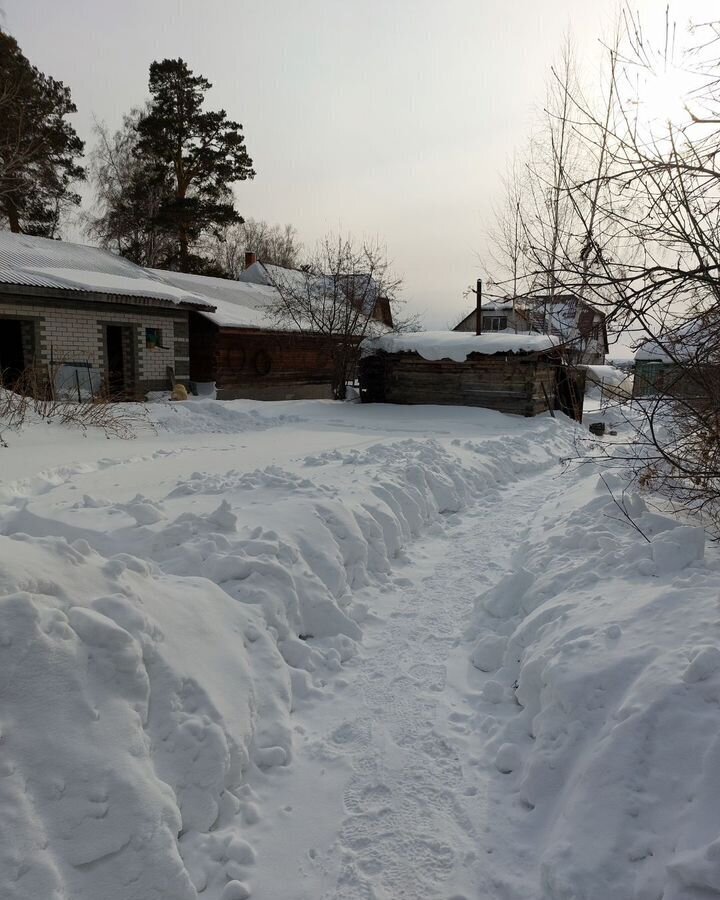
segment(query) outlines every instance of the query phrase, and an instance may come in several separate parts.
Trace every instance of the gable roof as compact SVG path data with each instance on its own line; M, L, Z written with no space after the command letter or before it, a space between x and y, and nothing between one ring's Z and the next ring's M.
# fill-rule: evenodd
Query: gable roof
M191 291L175 286L160 276L108 251L94 247L4 231L0 231L0 284L83 293L105 294L115 297L128 297L153 300L193 308L212 309L212 303L207 299Z
M605 354L609 350L605 314L590 303L574 295L563 294L550 297L537 296L517 298L514 306L512 299L490 301L481 305L482 313L508 312L513 311L516 316L525 320L532 331L555 335L568 344L581 338L586 339L590 338L595 324L600 324L602 331L602 338ZM469 324L474 328L476 309L472 309L453 329L461 332Z
M483 301L481 306L481 310L483 317L486 313L490 316L500 313L506 316L511 313L521 319L527 319L522 309L514 304L512 300L488 300L487 302ZM452 331L466 331L468 326L476 329L476 321L477 307L474 307L470 312L453 327Z

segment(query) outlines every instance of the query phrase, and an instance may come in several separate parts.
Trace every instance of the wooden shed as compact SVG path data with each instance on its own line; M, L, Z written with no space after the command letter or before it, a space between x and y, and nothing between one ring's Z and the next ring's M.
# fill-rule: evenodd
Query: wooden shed
M582 418L583 373L564 367L555 337L549 335L494 333L479 335L454 332L424 332L405 335L387 335L364 343L360 369L360 392L362 401L407 404L431 404L477 406L530 417L556 408L577 419Z
M209 299L215 309L191 315L189 325L190 383L215 383L218 399L292 400L297 399L331 399L333 395L333 361L327 336L275 328L270 310L277 302L277 292L272 286L212 277L162 271L164 280Z
M192 382L216 382L218 399L244 398L266 400L308 399L312 398L329 399L333 396L333 365L326 339L320 335L245 328L220 324L205 316L192 314L190 322L190 376Z

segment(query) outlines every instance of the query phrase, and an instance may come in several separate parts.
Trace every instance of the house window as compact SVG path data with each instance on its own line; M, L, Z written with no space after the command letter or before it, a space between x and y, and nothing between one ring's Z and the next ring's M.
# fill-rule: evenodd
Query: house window
M496 331L505 330L507 327L507 316L482 316L482 331Z
M162 338L161 329L157 328L146 328L145 332L146 348L149 350L166 349L162 343Z
M592 337L595 341L599 340L600 332L600 325L596 323L596 324L593 325L592 332Z

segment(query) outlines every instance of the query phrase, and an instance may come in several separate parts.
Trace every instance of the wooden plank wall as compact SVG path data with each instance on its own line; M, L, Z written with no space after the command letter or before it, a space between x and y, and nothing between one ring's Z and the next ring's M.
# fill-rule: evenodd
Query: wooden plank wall
M429 361L410 353L397 354L381 354L361 360L360 375L361 390L368 388L365 399L404 404L430 404L475 406L528 416L534 416L549 409L542 386L553 404L556 391L556 368L548 359L532 355L522 356L475 356L463 363L445 360Z

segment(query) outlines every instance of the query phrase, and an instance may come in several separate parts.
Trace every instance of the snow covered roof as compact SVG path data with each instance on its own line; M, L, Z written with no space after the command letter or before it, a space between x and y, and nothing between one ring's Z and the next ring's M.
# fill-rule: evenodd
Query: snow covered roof
M635 361L662 362L666 363L675 360L686 360L695 359L701 362L709 362L713 356L716 360L718 351L712 338L708 340L702 340L704 334L712 335L717 326L704 321L702 315L694 319L669 329L655 339L647 339L640 344L635 354ZM709 326L713 330L708 332Z
M290 331L297 330L292 324L285 324L280 328L269 311L272 306L279 298L278 291L273 287L262 283L258 283L160 270L151 270L152 273L180 289L184 289L209 299L215 308L213 312L201 310L202 314L220 327L235 327Z
M338 296L345 296L345 292L342 286L338 287L334 279L329 276L311 274L302 270L255 262L241 273L239 277L240 281L272 287L279 285L282 290L291 291L299 296L309 293L313 296L322 297L331 297L337 292Z
M487 302L482 302L481 311L483 314L487 312L506 311L512 311L514 307L512 301L489 301Z
M195 307L212 307L210 301L189 291L177 288L158 275L108 251L94 247L4 231L0 231L0 284L48 288L78 292L91 292L119 296L160 300Z
M366 340L362 344L363 355L368 355L378 351L384 351L388 353L407 352L415 352L423 358L429 360L448 359L463 363L471 353L483 354L541 352L549 350L560 343L555 336L542 334L518 334L508 331L492 332L479 335L465 332L444 331L401 334L389 334Z
M379 294L379 287L369 274L356 273L339 277L312 274L302 270L255 262L240 274L239 280L244 283L250 283L275 289L276 285L299 296L309 295L319 298L339 298L351 303L357 308L364 307L363 311L377 320L376 328L391 328L392 316L389 304L385 301L385 309L380 305L383 301Z

